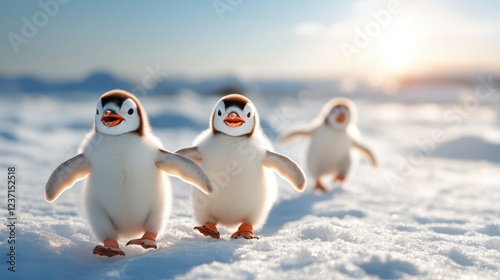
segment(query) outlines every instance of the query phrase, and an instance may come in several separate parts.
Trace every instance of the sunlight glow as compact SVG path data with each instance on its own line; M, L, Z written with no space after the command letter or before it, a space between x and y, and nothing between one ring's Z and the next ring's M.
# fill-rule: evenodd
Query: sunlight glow
M414 61L417 53L417 41L413 30L404 25L396 25L398 26L393 26L385 31L382 35L379 42L380 53L386 69L391 72L403 72L409 69Z

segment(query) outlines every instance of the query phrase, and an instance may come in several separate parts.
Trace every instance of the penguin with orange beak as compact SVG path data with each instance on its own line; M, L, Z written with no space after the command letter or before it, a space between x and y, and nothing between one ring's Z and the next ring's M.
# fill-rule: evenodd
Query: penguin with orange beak
M84 200L90 225L97 239L103 243L93 248L93 254L110 257L125 254L118 245L119 238L143 237L131 239L126 245L140 246L145 249L157 249L156 238L163 228L170 212L171 202L171 184L167 174L177 177L195 186L203 193L211 193L212 183L208 176L198 164L187 158L163 149L160 140L154 135L145 110L138 99L130 93L120 90L112 90L102 95L96 105L94 127L83 140L78 154L62 163L53 172L46 183L45 197L48 202L53 202L67 189L71 188L77 181L85 178Z
M220 234L216 226L220 225L230 228L238 227L237 231L232 234L231 238L255 239L254 231L260 228L265 222L277 195L277 188L273 170L290 183L297 191L302 192L306 184L306 178L301 168L292 159L273 151L271 143L261 129L258 113L253 103L247 98L238 94L231 94L220 99L213 110L210 122L210 128L201 133L194 141L193 146L181 149L176 152L198 162L208 174L214 183L214 190L212 194L208 195L192 187L192 203L195 221L200 225L193 228L206 236L219 239Z
M323 193L328 191L321 180L325 177L332 177L335 182L343 183L351 172L353 160L353 152L356 151L366 156L373 166L377 166L377 161L374 153L357 139L359 133L356 126L357 110L355 105L351 100L344 98L335 98L328 102L323 108L319 116L309 125L305 127L291 131L282 136L280 142L284 143L291 140L299 138L309 138L310 142L307 150L306 161L306 166L311 176L313 176L315 183L315 190Z

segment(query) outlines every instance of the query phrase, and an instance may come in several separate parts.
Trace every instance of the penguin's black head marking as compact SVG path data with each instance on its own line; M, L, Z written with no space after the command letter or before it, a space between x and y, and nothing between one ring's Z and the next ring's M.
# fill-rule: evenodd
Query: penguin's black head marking
M114 92L109 92L105 94L101 97L101 104L103 107L108 104L111 103L113 103L117 105L120 109L123 103L126 99L130 98L130 95L123 93L125 92L112 91Z
M242 95L238 94L231 94L225 96L220 100L224 102L225 108L226 109L227 109L234 106L242 110L244 110L245 106L248 104L253 103L248 98Z

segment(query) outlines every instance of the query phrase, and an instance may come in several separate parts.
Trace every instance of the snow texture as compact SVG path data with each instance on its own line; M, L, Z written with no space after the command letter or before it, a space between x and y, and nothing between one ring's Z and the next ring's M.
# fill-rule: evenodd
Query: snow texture
M0 228L0 279L300 279L500 279L500 127L498 109L492 102L486 102L461 114L452 110L463 105L457 98L408 102L410 95L404 95L400 102L382 103L375 100L353 98L359 109L359 127L365 142L375 149L381 164L374 170L365 159L361 159L350 181L342 187L329 183L331 191L325 195L313 194L310 183L304 194L299 194L283 180L279 179L279 197L263 229L258 232L260 240L230 240L230 231L222 228L220 241L205 237L194 231L189 195L190 187L178 179L173 179L174 200L172 215L163 234L158 238L159 249L155 250L125 247L126 240L119 241L127 256L108 258L91 255L97 241L90 231L83 207L81 181L51 204L44 201L44 185L52 171L65 159L74 155L86 132L91 128L95 103L100 93L91 93L89 98L74 100L36 96L12 96L2 100L0 114L0 169L4 173L0 195L2 220L6 224L6 182L7 166L16 166L17 184L16 273L9 272L7 260L9 230L5 226ZM155 132L169 151L188 146L200 131L205 128L217 97L186 94L174 96L142 98ZM294 125L305 124L312 120L325 102L334 96L301 95L275 98L253 93L252 98L261 115L264 128L278 151L287 155L302 164L307 143L301 140L284 146L277 145L278 135Z

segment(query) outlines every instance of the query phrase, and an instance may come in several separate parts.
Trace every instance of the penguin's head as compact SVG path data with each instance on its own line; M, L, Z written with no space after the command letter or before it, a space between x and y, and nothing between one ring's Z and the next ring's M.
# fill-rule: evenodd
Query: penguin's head
M102 95L96 105L95 120L95 129L99 132L109 135L118 135L131 132L136 133L142 136L145 134L148 126L147 118L138 99L130 93L120 90L112 90Z
M211 128L214 134L221 133L231 136L251 136L253 133L256 125L258 125L258 118L256 109L252 102L247 98L238 94L231 94L225 96L218 101L212 113L211 124Z
M335 98L326 104L323 110L324 118L324 122L328 125L335 129L344 130L350 125L355 123L356 113L356 108L353 102L348 99L342 98Z

